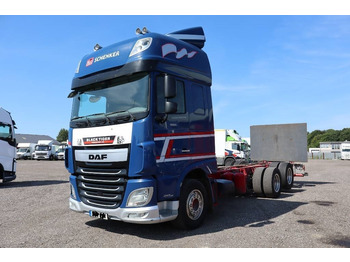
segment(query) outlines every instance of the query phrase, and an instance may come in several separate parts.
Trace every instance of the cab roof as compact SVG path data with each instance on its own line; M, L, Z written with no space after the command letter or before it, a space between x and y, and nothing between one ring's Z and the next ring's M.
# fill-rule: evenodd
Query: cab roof
M101 81L104 78L116 77L143 71L150 71L157 70L163 72L191 78L199 80L211 85L211 71L209 61L206 54L202 49L206 40L202 27L195 27L170 33L165 35L161 34L148 32L148 29L138 30L139 34L135 37L127 40L116 43L106 47L95 46L96 51L84 56L80 62L73 80L72 90L88 83ZM107 73L108 72L113 72L113 74Z

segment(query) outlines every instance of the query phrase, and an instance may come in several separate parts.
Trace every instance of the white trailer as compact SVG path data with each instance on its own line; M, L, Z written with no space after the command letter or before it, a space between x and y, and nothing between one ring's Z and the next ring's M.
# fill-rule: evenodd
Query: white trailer
M37 145L35 147L34 159L39 160L53 160L56 150L56 146L53 145L53 140L39 140Z
M24 160L28 159L32 159L33 153L34 153L36 144L34 143L18 143L17 148L17 154L16 159L24 159Z
M15 127L15 123L12 118L9 112L0 107L0 182L5 182L13 180L16 178L16 147L15 130L14 132Z
M342 143L341 144L341 148L340 146L341 152L341 159L344 160L350 160L350 141L346 141Z
M217 164L220 166L223 165L227 166L231 166L238 162L243 162L241 161L249 157L249 147L248 143L241 138L237 132L233 130L219 129L215 129L215 152L217 160Z

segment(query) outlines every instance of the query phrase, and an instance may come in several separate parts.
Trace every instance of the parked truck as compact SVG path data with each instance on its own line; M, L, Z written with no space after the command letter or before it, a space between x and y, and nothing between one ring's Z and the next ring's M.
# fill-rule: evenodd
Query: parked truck
M62 144L57 147L59 148L56 148L56 151L54 156L55 160L64 160L65 158L65 149L67 146L67 144L63 143Z
M202 28L198 27L179 31L165 35L148 32L147 28L137 29L137 37L102 48L98 43L92 53L87 55L80 61L72 82L71 91L68 97L73 99L68 142L68 146L65 152L65 165L70 174L70 194L69 205L72 210L84 213L92 217L144 224L171 221L177 226L192 229L201 225L207 214L218 201L219 196L228 193L244 194L251 193L268 197L278 197L282 189L292 186L281 183L286 176L293 176L293 169L290 163L281 161L276 163L271 168L269 160L254 164L222 168L218 168L215 153L215 141L211 92L212 77L208 57L202 49L205 42L205 36Z
M34 143L18 143L17 148L17 152L16 159L22 159L26 160L28 159L32 159L33 153L34 153L36 144Z
M55 141L51 140L39 140L37 145L35 146L34 159L37 160L53 160L56 150L55 144L54 146L53 142Z
M15 127L15 123L12 118L10 113L4 109L0 107L0 182L6 182L14 180L16 177L16 148Z
M222 165L227 166L232 166L235 164L240 164L244 161L249 162L249 151L250 151L248 143L244 140L241 137L235 130L215 129L215 152L217 161L217 165L222 166Z

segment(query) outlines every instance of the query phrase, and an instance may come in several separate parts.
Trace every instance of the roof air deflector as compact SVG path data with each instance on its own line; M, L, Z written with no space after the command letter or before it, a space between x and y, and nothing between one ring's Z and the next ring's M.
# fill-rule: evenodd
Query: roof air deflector
M206 40L205 37L204 32L202 27L193 27L195 28L191 28L178 31L166 34L168 36L184 41L193 45L201 49L204 47L204 44Z

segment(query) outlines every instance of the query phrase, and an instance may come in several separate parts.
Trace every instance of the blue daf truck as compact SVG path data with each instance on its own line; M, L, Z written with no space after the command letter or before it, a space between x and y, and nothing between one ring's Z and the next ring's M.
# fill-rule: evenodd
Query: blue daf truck
M137 30L137 37L105 47L96 44L93 53L85 56L80 62L72 82L71 92L68 97L73 99L68 144L65 154L65 165L69 172L71 192L69 204L72 210L104 219L112 219L127 222L144 224L171 221L177 226L190 229L200 226L209 210L216 204L218 196L224 191L233 192L238 185L239 193L258 184L257 192L264 193L262 188L263 172L270 181L265 190L265 195L274 197L279 194L283 177L276 167L270 168L265 164L258 169L259 178L253 181L252 176L257 166L247 168L229 173L225 171L218 171L215 154L213 112L210 87L212 83L211 69L207 55L202 49L205 42L205 36L201 26L164 35L150 32L145 28Z

